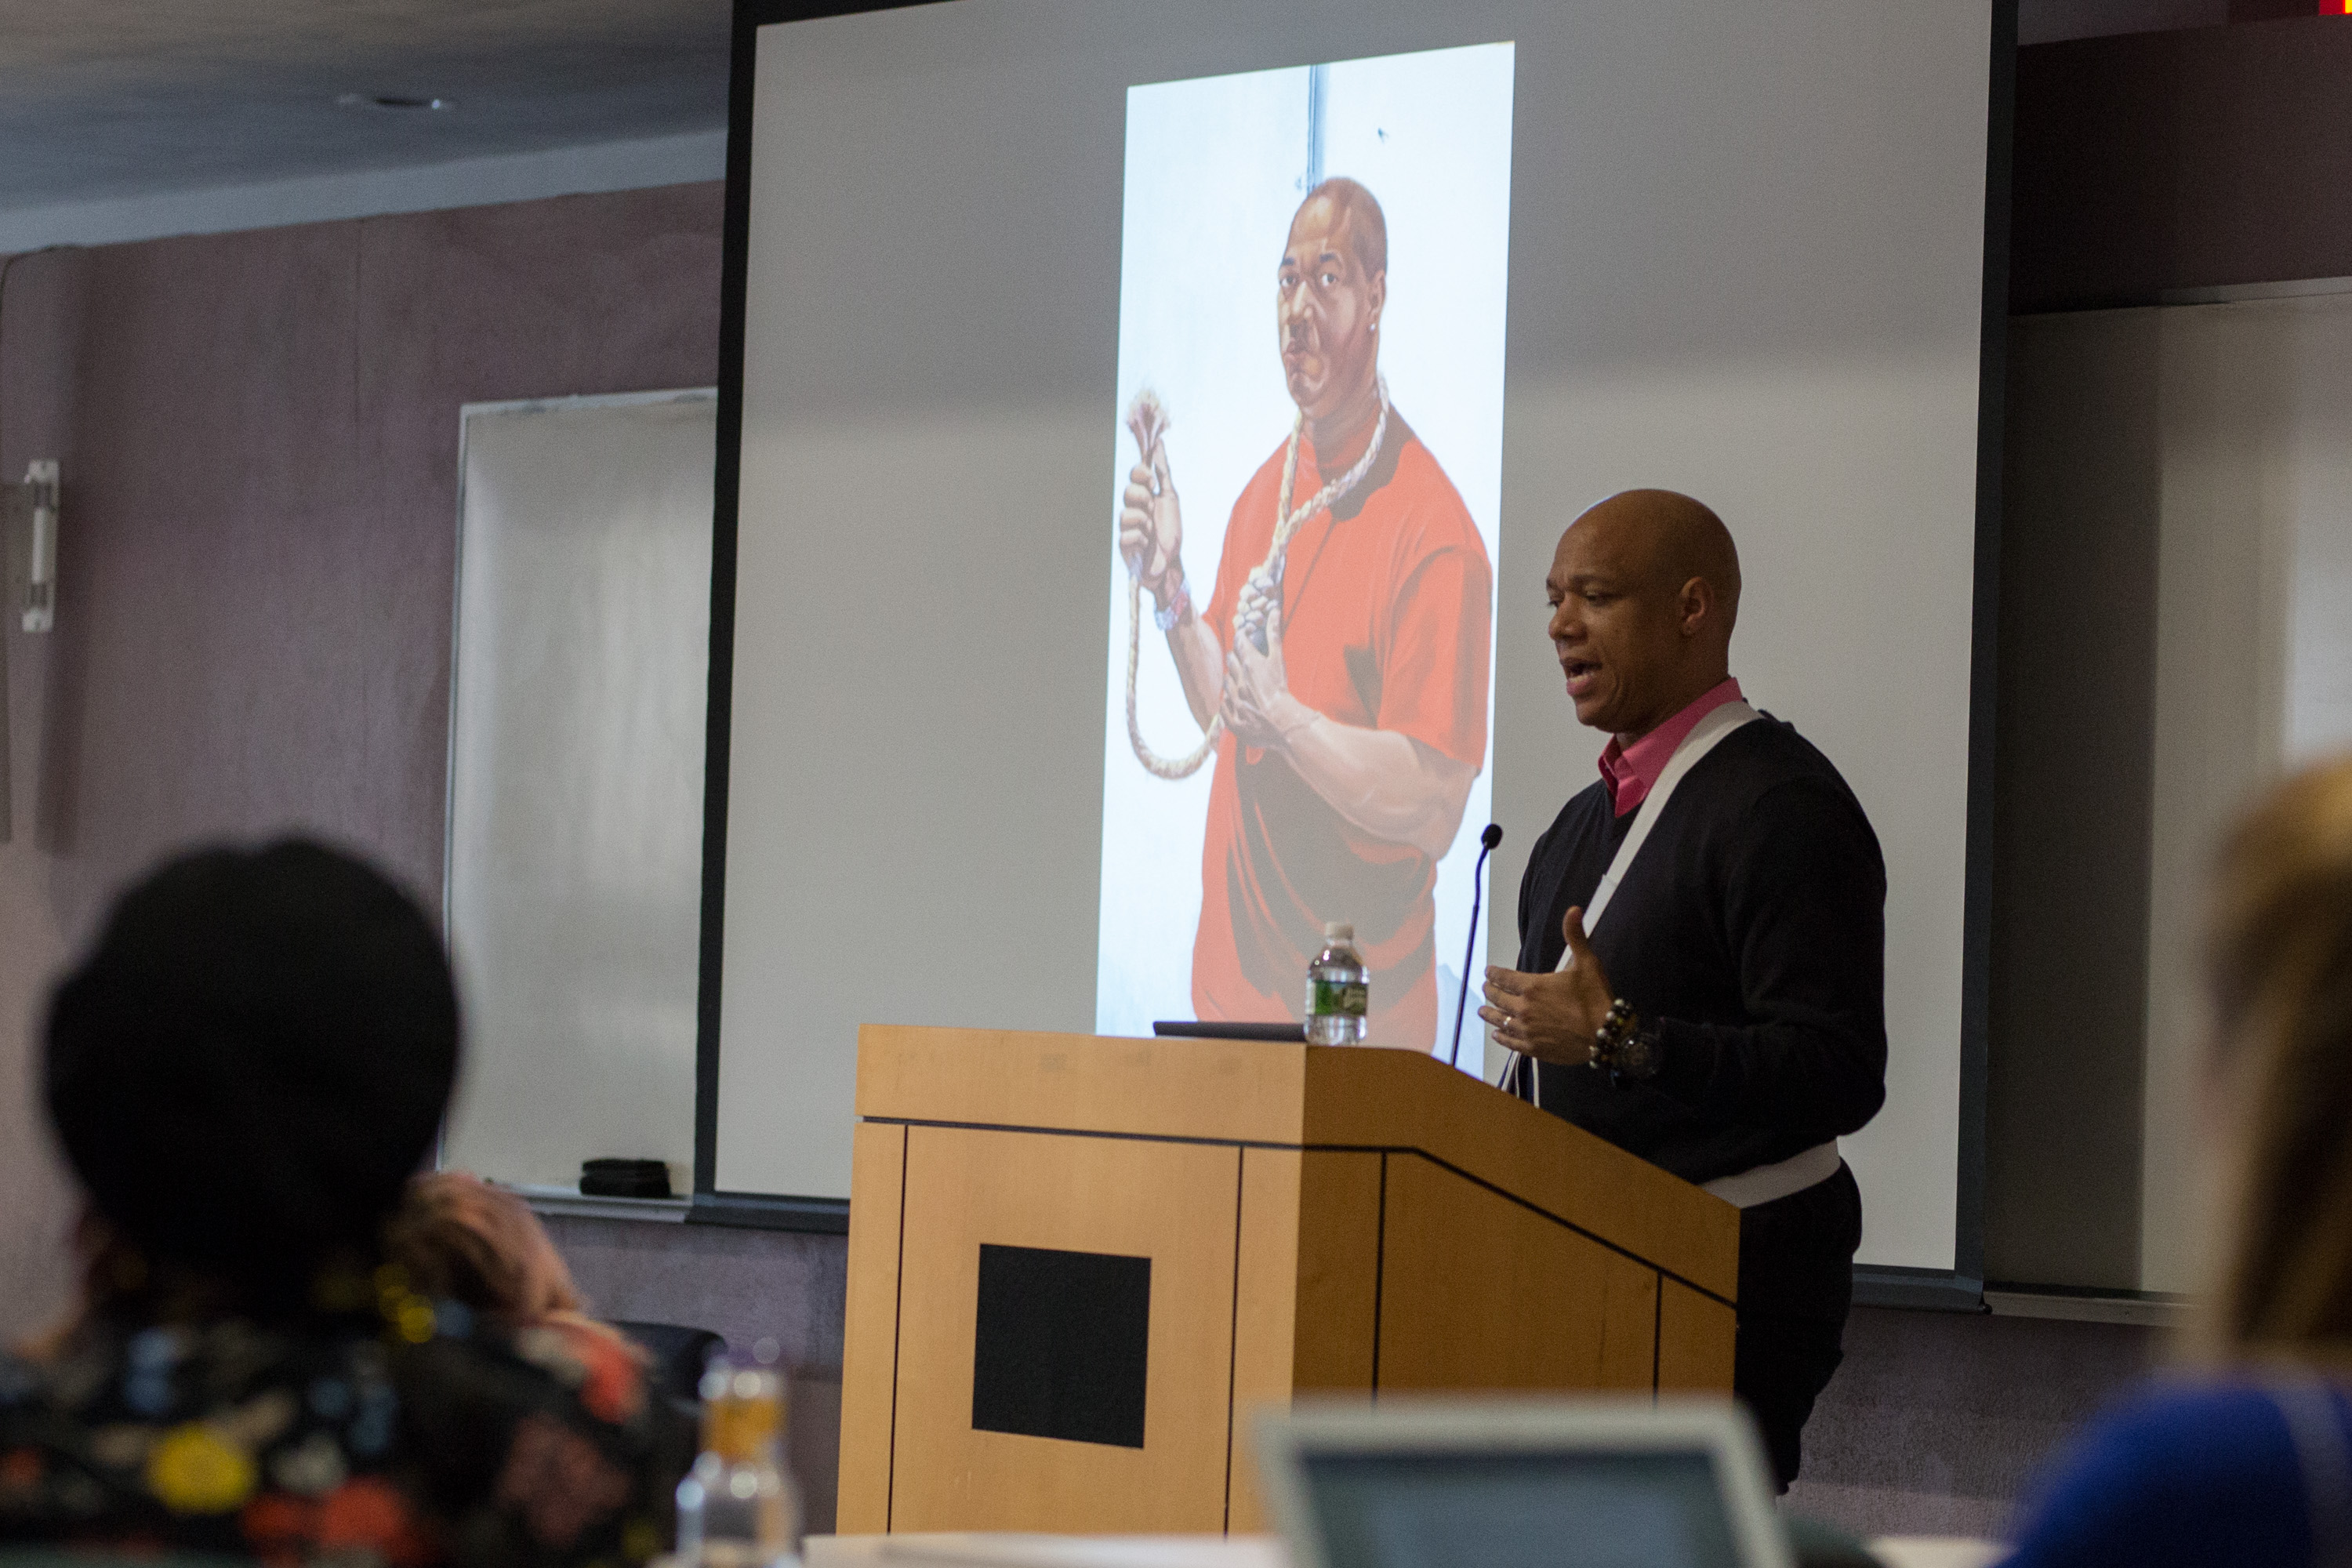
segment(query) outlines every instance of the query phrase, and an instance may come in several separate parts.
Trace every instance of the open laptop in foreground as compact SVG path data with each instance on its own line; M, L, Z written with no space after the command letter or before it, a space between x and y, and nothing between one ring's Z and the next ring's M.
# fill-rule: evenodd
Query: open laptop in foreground
M1375 1406L1307 1405L1261 1417L1255 1432L1264 1489L1297 1568L1790 1568L1790 1552L1774 1511L1760 1447L1746 1415L1727 1402L1641 1399L1385 1401Z

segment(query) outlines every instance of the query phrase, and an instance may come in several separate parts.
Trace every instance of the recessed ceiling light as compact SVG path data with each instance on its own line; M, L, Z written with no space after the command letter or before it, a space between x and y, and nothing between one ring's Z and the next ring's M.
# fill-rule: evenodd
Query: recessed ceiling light
M394 94L369 94L352 92L340 95L335 101L339 106L350 109L376 110L397 111L446 111L456 108L456 100L447 98Z

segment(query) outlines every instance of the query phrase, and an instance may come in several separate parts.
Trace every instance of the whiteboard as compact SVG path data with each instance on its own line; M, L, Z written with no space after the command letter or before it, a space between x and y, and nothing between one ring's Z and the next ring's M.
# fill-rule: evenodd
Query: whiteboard
M691 1185L716 394L703 389L551 401L467 405L462 410L444 916L465 1007L466 1050L442 1161L517 1186L575 1188L583 1160L606 1156L665 1160L679 1194Z
M2352 295L2339 293L2033 317L2015 322L2011 421L2017 431L2009 527L2032 549L2047 589L2024 651L2054 675L2018 710L2018 748L2035 758L2014 787L2033 795L2047 853L2017 885L2032 904L2011 939L2020 949L2008 986L2018 1063L1993 1110L2002 1131L2000 1231L2018 1278L2111 1289L2194 1289L2207 1177L2194 1161L2209 1019L2201 958L2216 846L2254 797L2287 772L2352 746L2352 443L2342 413L2352 398ZM2109 992L2137 983L2137 1007L2079 1000L2089 974ZM2087 624L2069 601L2095 569L2105 604ZM2142 944L2137 973L2115 958L2125 939ZM2127 731L2083 711L2132 714Z

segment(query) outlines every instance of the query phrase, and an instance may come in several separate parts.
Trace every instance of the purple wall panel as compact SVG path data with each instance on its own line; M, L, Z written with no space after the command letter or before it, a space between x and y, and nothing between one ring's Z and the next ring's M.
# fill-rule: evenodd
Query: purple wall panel
M2352 19L2305 15L2292 19L2053 43L2021 48L2017 55L2011 305L2014 313L2154 301L2172 290L2352 276Z
M51 1309L66 1283L57 1247L68 1206L32 1103L32 1038L47 977L123 881L165 852L201 840L310 831L368 851L437 904L442 851L458 405L472 401L709 384L716 377L721 186L708 184L68 251L26 258L10 277L0 350L0 471L19 475L30 457L58 457L64 476L58 627L47 638L22 635L7 614L16 786L14 842L0 848L0 1333L22 1331Z

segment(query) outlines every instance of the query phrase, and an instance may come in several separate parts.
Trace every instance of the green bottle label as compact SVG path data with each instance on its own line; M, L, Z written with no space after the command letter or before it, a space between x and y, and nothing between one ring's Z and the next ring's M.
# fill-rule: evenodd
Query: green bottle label
M1368 1013L1368 989L1365 984L1316 980L1310 981L1307 1010L1309 1016L1336 1015L1360 1017Z

